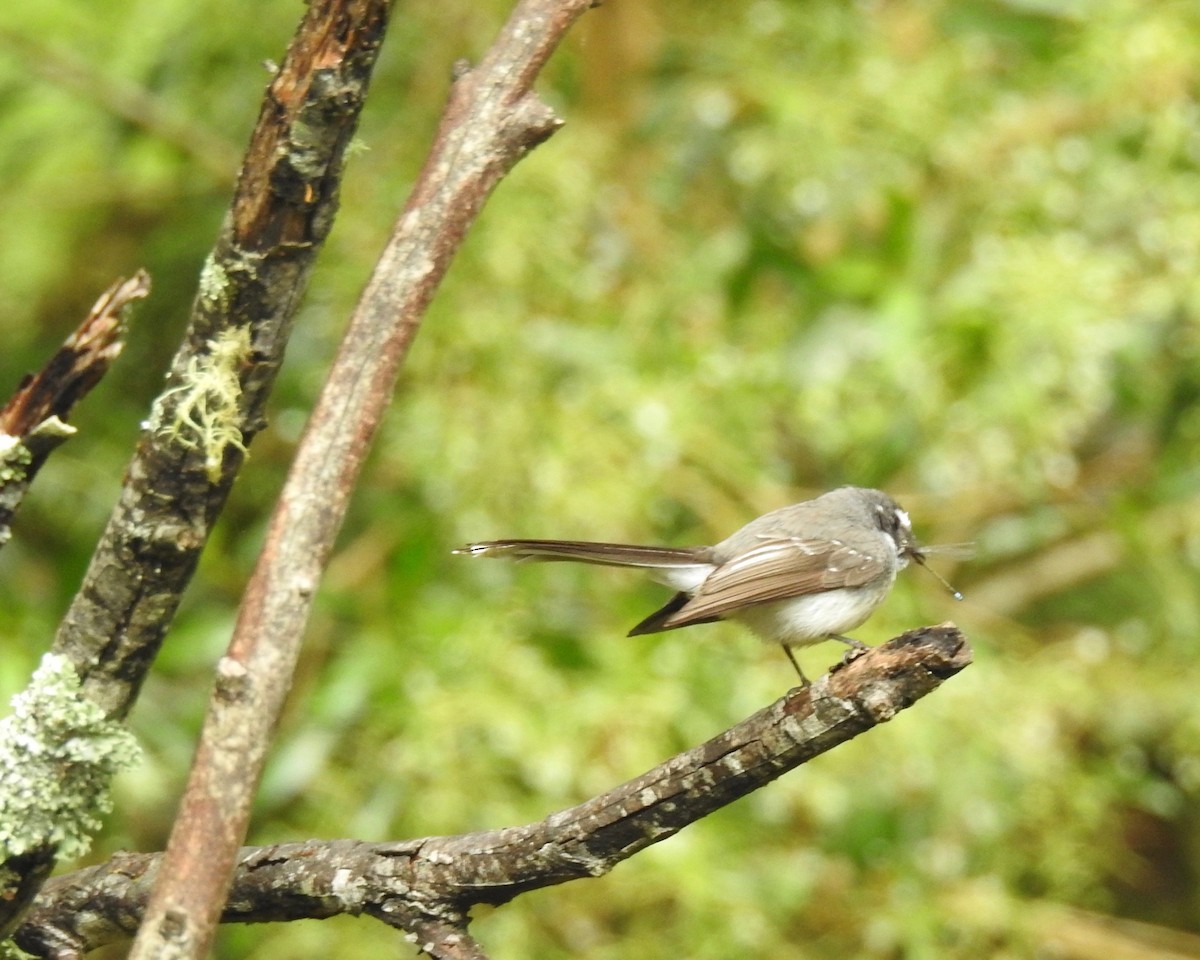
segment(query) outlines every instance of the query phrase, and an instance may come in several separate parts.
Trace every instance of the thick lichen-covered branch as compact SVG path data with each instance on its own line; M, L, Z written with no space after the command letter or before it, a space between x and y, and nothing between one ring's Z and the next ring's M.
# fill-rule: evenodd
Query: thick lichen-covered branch
M79 674L82 695L107 718L122 718L133 704L169 626L248 445L264 421L264 411L312 266L332 226L346 150L353 136L391 8L391 0L316 0L308 6L286 57L267 91L238 181L232 207L205 268L185 336L126 473L123 488L79 590L61 624L52 649ZM0 867L35 890L42 866L13 856Z
M74 859L89 851L92 836L113 807L109 791L113 774L135 764L141 753L132 735L118 722L107 718L97 706L81 696L79 678L66 659L48 653L25 691L13 698L11 714L0 721L0 865L0 940L11 931L11 923L27 896L25 871L11 869L10 864L52 864L57 858Z
M312 267L333 222L346 149L354 133L391 6L389 0L324 0L309 5L286 57L268 89L239 179L230 213L205 266L185 336L126 473L126 481L80 589L59 630L54 649L73 663L83 679L84 692L112 716L127 713L151 664L251 440L263 425L266 399L281 364L290 329Z

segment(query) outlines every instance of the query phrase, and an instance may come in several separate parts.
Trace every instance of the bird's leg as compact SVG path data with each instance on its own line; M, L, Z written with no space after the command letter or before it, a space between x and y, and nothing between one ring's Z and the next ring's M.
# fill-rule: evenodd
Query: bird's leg
M781 647L794 667L801 681L801 686L808 687L810 683L798 663L789 645L784 642Z

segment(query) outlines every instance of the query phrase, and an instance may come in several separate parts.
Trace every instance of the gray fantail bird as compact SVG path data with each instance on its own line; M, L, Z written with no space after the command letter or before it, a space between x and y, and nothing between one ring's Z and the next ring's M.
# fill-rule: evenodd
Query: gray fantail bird
M808 683L791 650L833 638L858 647L866 645L842 634L863 624L888 595L898 573L911 559L924 566L927 549L914 538L908 514L888 495L878 490L848 486L762 515L716 545L679 548L576 541L510 539L475 543L453 551L458 554L536 561L568 561L645 569L657 580L679 591L662 607L629 631L630 637L725 619L740 621L766 641L781 644L803 682ZM958 600L963 597L942 581Z

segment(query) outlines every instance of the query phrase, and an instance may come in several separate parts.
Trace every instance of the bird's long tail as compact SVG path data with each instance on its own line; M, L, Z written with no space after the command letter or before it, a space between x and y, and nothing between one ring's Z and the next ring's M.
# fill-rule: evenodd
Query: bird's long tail
M689 567L709 562L710 547L688 547L680 548L579 541L523 539L511 539L475 543L456 549L453 553L477 557L506 558L521 561L571 561L611 566L656 569L667 569L675 567Z

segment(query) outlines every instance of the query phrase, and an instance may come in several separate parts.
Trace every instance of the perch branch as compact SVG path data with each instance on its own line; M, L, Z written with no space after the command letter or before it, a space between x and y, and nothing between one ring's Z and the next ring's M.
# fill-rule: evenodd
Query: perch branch
M704 744L684 752L611 791L527 825L452 836L384 843L350 840L314 841L242 849L222 922L271 922L366 914L408 931L427 954L448 960L471 960L484 956L465 929L472 905L504 903L527 891L609 872L620 862L819 755L891 718L970 664L971 650L953 624L916 629L852 658L806 688L798 688ZM129 937L137 927L162 860L162 854L122 854L106 863L49 881L14 938L20 947L38 956L74 960L94 948Z
M312 599L373 436L423 314L473 220L498 182L528 152L562 124L531 90L534 79L572 23L588 8L591 0L522 0L477 68L459 67L429 156L390 239L360 299L300 446L270 523L260 557L246 590L228 651L222 659L196 755L159 876L130 956L135 959L205 956L218 923L273 730L289 688ZM253 204L234 205L253 223Z

